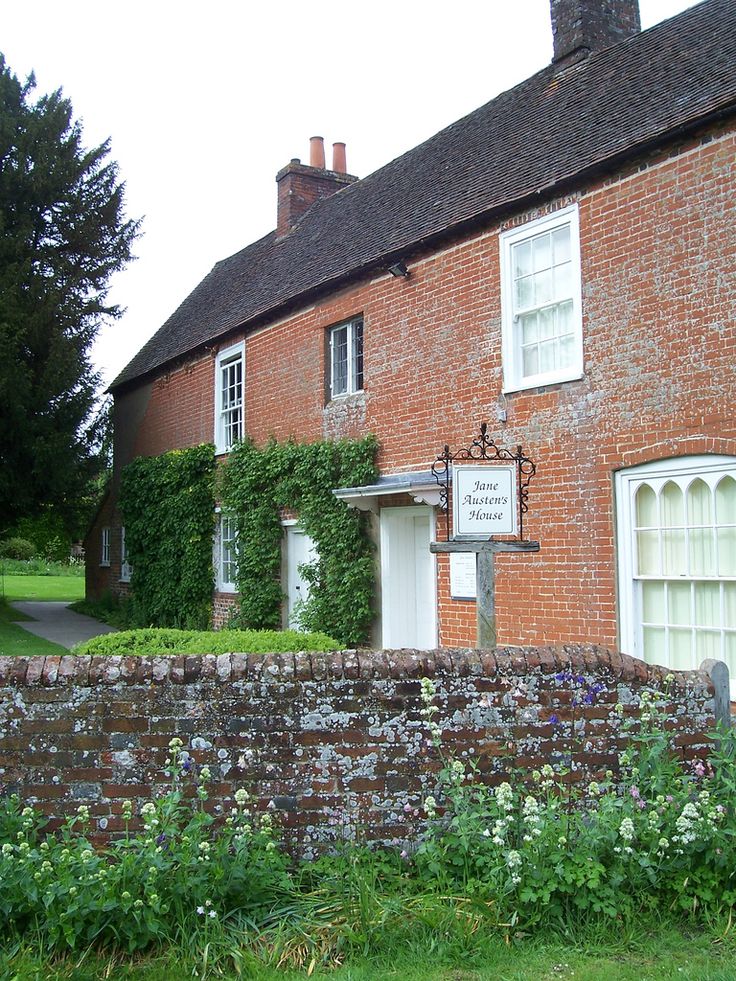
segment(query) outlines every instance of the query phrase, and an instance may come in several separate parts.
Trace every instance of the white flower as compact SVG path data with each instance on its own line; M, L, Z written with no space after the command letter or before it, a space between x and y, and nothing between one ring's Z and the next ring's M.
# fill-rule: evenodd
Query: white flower
M509 868L512 869L516 868L520 866L522 862L522 858L519 852L515 850L512 850L507 853L506 862Z
M210 910L208 914L209 917L211 918L215 918L217 915L216 911L212 910Z
M633 840L635 836L635 828L632 819L627 817L622 820L619 829L619 834L624 841L629 842Z
M236 802L240 805L245 804L248 800L248 795L244 788L239 788L235 793L234 797Z

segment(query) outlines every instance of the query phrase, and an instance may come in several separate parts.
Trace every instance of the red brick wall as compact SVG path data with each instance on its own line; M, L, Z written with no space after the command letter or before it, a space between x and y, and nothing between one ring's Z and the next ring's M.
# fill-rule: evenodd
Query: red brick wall
M258 443L270 437L307 440L374 433L379 437L381 472L427 468L444 444L465 446L486 419L492 436L505 445L522 444L539 468L530 489L527 537L542 541L538 555L503 555L497 559L498 634L501 643L589 642L616 645L615 566L613 531L613 475L617 468L664 457L711 452L736 454L733 365L736 326L735 135L718 133L661 157L638 162L619 175L490 228L436 254L408 260L410 279L395 279L386 273L338 293L326 301L246 337L246 429ZM580 381L502 395L499 232L577 199L580 205L585 375ZM205 357L154 386L136 445L137 452L154 453L212 438L212 358ZM358 313L364 315L365 392L325 406L326 329ZM440 556L438 590L440 642L450 646L474 641L475 604L449 599L447 556ZM507 422L496 422L499 408L506 409Z
M55 819L74 813L81 802L88 805L100 837L122 831L122 801L133 798L137 807L168 784L164 763L170 738L177 735L197 763L210 765L214 778L209 805L217 814L230 807L234 790L245 785L263 809L272 801L286 828L286 842L307 854L320 843L360 827L365 835L384 842L407 835L403 806L421 807L425 794L433 792L440 763L420 713L420 677L435 679L437 715L445 749L461 760L474 761L483 780L499 783L511 768L574 764L574 778L596 776L616 765L623 738L616 702L622 703L627 717L635 716L643 688L666 692L663 704L675 745L688 758L706 753L713 722L715 688L703 672L674 673L667 682L664 670L589 645L566 648L483 652L462 650L311 654L138 657L0 657L0 704L4 722L0 734L0 793L14 792ZM582 675L585 683L604 686L593 705L572 706L582 689L558 673Z

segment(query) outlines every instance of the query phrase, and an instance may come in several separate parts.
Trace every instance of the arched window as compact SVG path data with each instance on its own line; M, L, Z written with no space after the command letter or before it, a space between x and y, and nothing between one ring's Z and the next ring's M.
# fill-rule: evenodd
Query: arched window
M616 475L616 499L619 603L622 650L644 660L682 670L697 668L706 657L726 661L734 680L736 664L736 457L700 456L661 461L622 471Z

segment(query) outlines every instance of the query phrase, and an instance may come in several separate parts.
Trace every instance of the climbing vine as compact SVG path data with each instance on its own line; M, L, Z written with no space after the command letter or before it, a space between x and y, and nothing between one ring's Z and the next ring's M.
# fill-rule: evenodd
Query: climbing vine
M172 451L156 457L139 457L122 470L120 501L129 559L133 567L131 582L131 610L134 621L140 626L175 627L187 629L205 629L210 622L213 582L212 545L214 521L214 484L215 458L213 445L203 445L192 448Z
M316 543L317 557L301 571L310 588L310 597L299 612L301 629L324 631L347 645L366 644L373 615L374 569L373 549L366 532L365 513L350 509L331 492L335 487L369 485L376 479L375 454L378 443L370 436L360 440L303 444L271 442L260 449L247 440L235 446L221 474L220 493L222 508L235 514L238 522L238 590L240 594L239 626L258 628L280 627L283 594L280 577L282 540L281 511L288 508L297 513L300 527Z

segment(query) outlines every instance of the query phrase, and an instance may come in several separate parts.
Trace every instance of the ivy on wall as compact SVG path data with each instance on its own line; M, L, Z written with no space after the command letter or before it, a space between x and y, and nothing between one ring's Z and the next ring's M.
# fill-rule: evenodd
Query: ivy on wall
M240 594L240 626L256 628L280 627L283 596L281 581L282 537L281 508L293 509L297 513L300 527L315 543L318 557L301 571L310 588L310 597L299 612L301 629L324 631L348 646L367 643L373 614L374 572L373 548L366 532L366 514L349 508L332 494L333 488L374 483L377 473L374 461L377 444L373 436L358 440L302 444L271 442L260 449L246 439L235 447L221 473L220 492L222 508L235 514L238 522L238 590Z
M212 546L214 525L214 486L215 458L213 446L206 444L191 448L172 451L156 457L139 457L123 469L119 501L122 514L129 560L133 567L131 582L133 620L141 626L176 627L187 629L205 629L210 623L213 582Z

